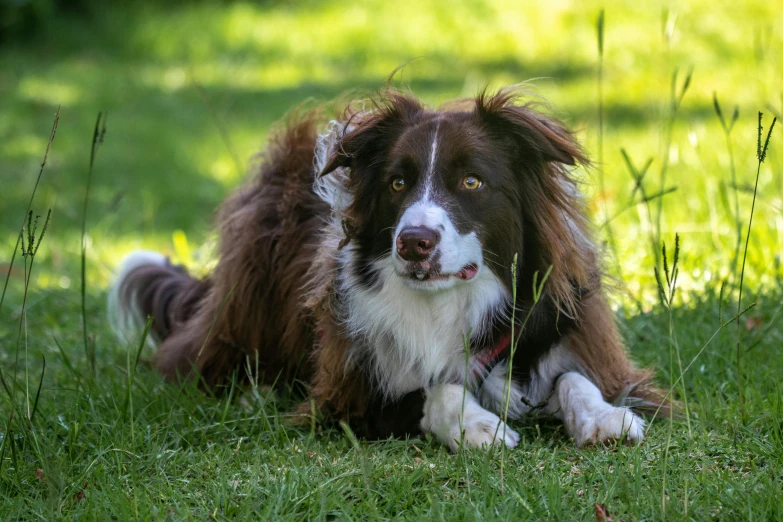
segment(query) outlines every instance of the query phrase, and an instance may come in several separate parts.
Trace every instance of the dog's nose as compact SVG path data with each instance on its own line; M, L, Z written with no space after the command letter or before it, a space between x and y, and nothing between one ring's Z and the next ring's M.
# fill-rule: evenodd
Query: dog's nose
M440 239L438 232L423 226L407 227L401 231L396 240L396 246L399 256L406 261L423 261L431 254L437 245Z

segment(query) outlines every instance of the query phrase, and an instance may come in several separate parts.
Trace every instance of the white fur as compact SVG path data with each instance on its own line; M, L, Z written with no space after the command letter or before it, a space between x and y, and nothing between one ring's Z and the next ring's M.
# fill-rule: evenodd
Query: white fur
M353 251L351 244L343 250L341 261L347 265L343 271L344 278L340 283L340 291L346 302L344 322L346 329L353 338L362 340L352 347L351 358L360 359L374 369L378 383L387 397L391 398L441 382L461 382L472 377L472 372L465 373L466 364L463 337L469 334L480 334L489 326L486 322L492 310L499 314L508 298L508 292L494 273L485 267L472 281L458 281L453 287L437 292L427 292L412 288L405 279L397 274L389 256L375 263L379 273L380 283L369 290L361 286L353 279Z
M550 412L565 422L568 433L574 438L577 445L607 443L625 438L632 443L639 443L643 439L645 430L645 421L635 414L628 407L616 407L604 401L600 391L593 383L580 373L568 372L561 376L556 385L556 391L550 403Z
M125 303L121 298L120 291L123 282L129 273L138 268L145 265L167 266L167 258L158 252L140 250L129 253L119 264L112 282L107 304L109 323L121 342L127 342L141 335L145 326L145 320L141 311L137 309L135 295L131 294L129 302ZM147 339L150 344L156 345L155 338L151 334Z
M531 412L530 405L539 406L538 413L553 416L564 421L568 432L579 446L619 440L625 437L631 442L639 443L644 435L645 422L627 407L615 407L604 400L599 389L584 375L565 344L561 343L547 354L532 372L529 383L522 385L512 382L508 413L509 418L517 419ZM504 362L495 366L483 383L478 393L479 400L485 408L500 413L505 410L507 395L507 364Z
M320 176L328 161L340 144L340 140L354 128L333 119L327 126L326 132L318 136L315 149L314 170L315 179L313 187L315 192L321 199L329 204L334 215L339 215L353 203L353 195L347 190L348 174L348 168L340 167L328 175Z
M424 192L423 201L429 201L430 199L432 188L432 182L438 147L438 133L440 122L436 122L436 124L433 139L431 146L431 153L427 172L424 183Z
M439 384L427 390L423 416L420 426L425 432L431 433L440 441L448 445L453 451L457 451L461 440L469 447L479 447L502 443L512 449L519 443L519 434L503 423L497 415L482 408L473 395L462 386L453 384Z
M490 270L483 266L483 255L482 246L475 232L460 235L445 209L438 205L424 200L420 200L409 207L402 215L395 229L393 238L396 238L405 227L425 227L436 231L441 235L440 240L431 257L439 259L442 274L453 274L458 272L468 264L476 264L479 268L479 273ZM458 285L461 281L454 276L446 280L440 280L420 282L407 279L416 288L422 290L426 289L441 290ZM398 255L396 248L392 248L394 266L398 274L404 274L407 262Z

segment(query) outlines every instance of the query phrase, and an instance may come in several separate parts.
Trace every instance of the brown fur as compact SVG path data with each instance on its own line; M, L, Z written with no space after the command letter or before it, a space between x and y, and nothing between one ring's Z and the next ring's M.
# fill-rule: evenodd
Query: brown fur
M493 96L482 93L476 100L477 111L492 120L498 120L504 128L538 152L542 161L539 168L530 170L538 176L532 176L526 188L525 205L530 208L535 232L540 236L539 243L542 248L540 255L542 273L551 266L551 271L546 290L552 295L559 308L570 314L576 314L577 300L574 289L589 287L591 277L597 270L594 252L585 250L569 228L568 218L586 238L591 236L584 214L584 209L573 180L567 167L579 164L587 166L589 161L571 132L560 123L536 111L535 104L516 105L517 93L515 89L506 89Z
M351 344L336 313L335 258L340 247L365 228L367 216L374 211L369 201L357 199L344 213L344 237L337 237L323 228L331 210L312 191L317 116L311 114L288 126L271 141L258 175L223 204L217 216L220 235L220 260L213 274L201 282L172 269L142 267L130 274L124 286L150 288L137 302L143 311L154 315L156 332L162 341L157 357L157 367L169 380L196 372L208 388L219 386L249 358L253 368L257 359L260 381L267 384L298 378L308 382L314 406L334 419L362 420L376 397L365 370L347 362ZM655 407L663 402L658 391L650 385L651 371L637 370L628 358L602 291L596 254L580 237L591 237L581 201L567 166L589 161L572 135L561 123L536 111L532 105L517 105L515 91L506 90L493 96L481 93L467 110L511 149L521 143L525 156L515 160L526 166L525 190L518 195L527 213L525 245L532 246L520 259L520 310L529 309L533 274L553 268L543 297L530 324L531 334L524 342L531 348L531 361L545 353L560 335L568 336L573 351L610 402L630 393L642 407ZM323 171L353 166L360 156L415 118L423 118L424 107L411 96L391 91L375 101L369 113L350 106L343 117L356 125ZM357 176L349 178L351 190L359 190L369 180ZM510 286L510 265L498 267ZM447 110L466 111L464 102L447 106ZM508 226L522 228L522 222L512 221Z
M221 384L249 358L253 369L258 362L260 382L271 384L280 379L289 381L297 376L306 380L311 371L309 355L314 339L311 315L302 308L305 277L318 247L318 235L326 205L312 193L312 157L316 135L314 117L308 116L289 127L272 142L259 173L253 180L224 203L218 214L220 233L220 261L210 278L211 288L187 324L165 340L158 350L157 365L159 371L170 378L189 374L194 367L209 388Z

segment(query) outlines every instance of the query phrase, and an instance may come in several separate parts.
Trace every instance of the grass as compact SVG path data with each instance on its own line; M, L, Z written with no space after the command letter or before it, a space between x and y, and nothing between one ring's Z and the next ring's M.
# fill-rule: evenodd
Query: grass
M783 111L780 2L747 1L741 10L693 0L665 9L653 3L585 2L577 10L564 5L524 6L508 1L489 4L469 0L424 6L406 2L260 4L199 2L173 11L140 5L97 12L91 20L57 17L33 39L0 47L0 276L16 254L0 316L0 519L356 519L379 518L571 520L593 518L594 503L605 504L615 519L710 519L771 520L783 518L783 396L780 383L783 302L780 261L783 250L783 134L775 129L764 164L757 159L757 113L764 110L766 126ZM241 179L245 165L278 120L304 100L330 101L350 90L361 93L378 87L395 66L417 57L402 72L402 80L431 103L476 92L483 84L497 86L529 79L573 127L588 150L601 151L602 162L584 177L591 209L599 225L609 216L614 247L611 270L624 280L612 300L634 359L658 367L657 379L689 404L689 421L655 420L642 446L577 450L558 424L529 419L511 424L523 434L519 447L507 452L465 451L455 456L430 439L367 443L342 430L287 426L288 397L244 408L236 401L212 399L187 386L165 385L146 363L150 354L137 339L118 344L106 325L103 301L112 266L125 251L140 247L160 250L201 271L209 266L210 236L211 211ZM31 207L36 216L53 208L49 228L32 265L15 248L57 106L62 106L57 133ZM658 241L673 245L676 231L682 240L675 297L661 305L654 269L661 264ZM98 111L111 113L101 151L91 159L91 140ZM748 236L740 306L740 256L746 232ZM723 327L739 309L755 303L735 324ZM600 57L596 37L599 13L603 45ZM687 91L682 82L694 67Z

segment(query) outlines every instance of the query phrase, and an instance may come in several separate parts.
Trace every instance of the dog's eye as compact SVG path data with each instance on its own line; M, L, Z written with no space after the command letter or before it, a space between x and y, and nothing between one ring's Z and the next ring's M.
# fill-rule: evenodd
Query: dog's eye
M402 191L405 187L405 182L403 178L399 177L392 179L391 185L391 189L396 192L398 192Z
M462 187L466 189L471 191L479 189L484 183L475 176L466 176L462 181Z

